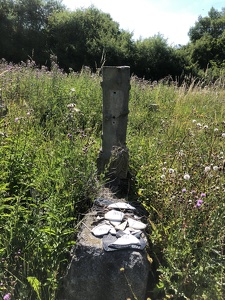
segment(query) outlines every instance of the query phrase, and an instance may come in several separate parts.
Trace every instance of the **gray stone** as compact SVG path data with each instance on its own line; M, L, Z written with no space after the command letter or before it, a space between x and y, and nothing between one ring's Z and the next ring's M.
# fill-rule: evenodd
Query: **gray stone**
M155 112L159 111L159 105L157 104L150 104L149 106L149 110L153 112Z
M63 294L60 299L63 300L125 300L129 298L132 299L145 300L149 270L149 263L147 258L147 254L145 250L139 251L135 249L126 249L110 252L104 251L102 245L102 239L94 236L91 232L96 215L95 211L93 211L85 217L75 246L72 250L71 255L72 258L68 270L67 274L64 279L64 285Z

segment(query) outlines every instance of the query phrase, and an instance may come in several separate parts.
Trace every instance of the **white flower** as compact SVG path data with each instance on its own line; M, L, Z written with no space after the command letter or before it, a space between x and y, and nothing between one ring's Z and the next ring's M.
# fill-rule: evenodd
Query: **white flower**
M201 123L197 123L196 125L201 128L202 126L202 124Z
M165 174L161 175L161 179L164 180L165 179L165 175L163 175Z
M204 129L208 129L208 125L204 125Z
M218 171L219 167L215 165L214 167L213 165L213 170L216 171Z
M169 169L169 173L171 174L175 172L174 169L170 168Z
M185 174L184 177L185 180L190 180L190 175L189 174Z
M210 171L211 170L210 166L206 166L205 169L205 171L206 173Z
M218 132L219 129L218 128L214 128L214 132Z
M222 133L222 137L225 138L225 133Z
M179 156L183 156L184 155L184 151L182 150L181 149L178 153Z
M75 92L75 88L71 88L70 90L71 92Z
M196 123L197 122L194 118L192 121L192 123Z
M163 173L167 172L166 171L166 167L163 167L162 170Z

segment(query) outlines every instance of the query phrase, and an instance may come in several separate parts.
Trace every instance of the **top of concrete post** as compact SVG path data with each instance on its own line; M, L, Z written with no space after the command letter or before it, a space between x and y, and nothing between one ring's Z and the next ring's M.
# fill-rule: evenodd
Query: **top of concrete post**
M111 88L113 84L114 86L118 88L122 83L123 85L127 83L129 88L130 88L130 82L129 84L130 76L130 67L128 66L104 66L103 69L103 80L102 85L107 84L110 82Z

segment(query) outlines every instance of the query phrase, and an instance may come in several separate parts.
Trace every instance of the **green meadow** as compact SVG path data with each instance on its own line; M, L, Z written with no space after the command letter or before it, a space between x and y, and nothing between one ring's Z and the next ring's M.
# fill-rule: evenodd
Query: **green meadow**
M0 296L4 299L29 300L56 300L70 257L70 250L76 242L76 236L80 222L90 207L104 182L97 178L96 160L101 146L102 104L101 76L90 72L87 67L78 73L73 72L65 73L52 61L51 71L45 68L37 68L32 61L15 65L1 61L0 66L0 86L1 92L0 127ZM222 78L211 84L189 79L179 86L169 78L154 83L131 76L131 83L127 137L130 159L131 186L127 201L140 203L148 213L149 262L151 266L149 299L200 299L225 299L225 180L224 176L225 164L225 98L224 79Z

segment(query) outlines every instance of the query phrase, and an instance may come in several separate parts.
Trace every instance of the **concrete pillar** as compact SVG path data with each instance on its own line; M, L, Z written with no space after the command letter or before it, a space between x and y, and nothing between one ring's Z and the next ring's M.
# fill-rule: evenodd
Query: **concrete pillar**
M147 254L147 250L123 249L116 251L107 252L103 249L102 238L95 237L91 232L96 223L96 218L99 213L100 207L94 206L91 212L87 214L83 220L75 245L71 251L71 260L64 278L62 282L63 286L57 298L59 300L124 300L131 299L146 300L146 294L149 277L150 266ZM99 195L101 203L101 199L115 202L119 201L108 189L104 188ZM125 201L125 199L120 199L120 201Z
M103 118L102 141L102 146L97 163L99 173L104 172L106 164L107 166L112 158L109 168L109 173L113 173L116 178L123 179L127 178L128 160L128 150L126 147L126 136L128 116L128 108L130 84L130 66L122 66L118 67L114 66L105 66L103 69L103 80L101 84L103 92Z

